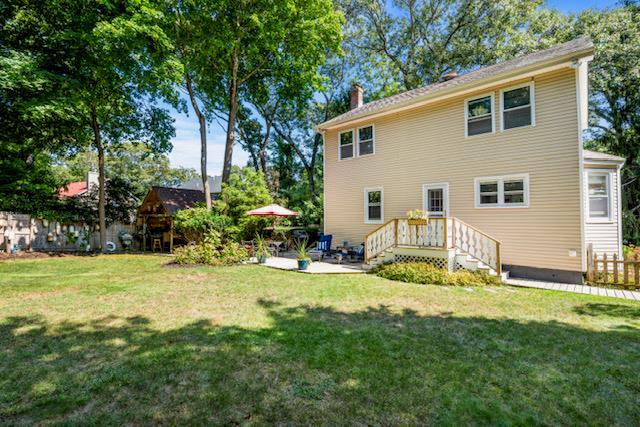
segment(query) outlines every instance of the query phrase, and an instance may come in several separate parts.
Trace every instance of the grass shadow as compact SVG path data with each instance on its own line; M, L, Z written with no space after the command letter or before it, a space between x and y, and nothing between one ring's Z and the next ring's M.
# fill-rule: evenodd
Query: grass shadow
M640 333L637 329L604 331L587 330L556 322L521 322L505 319L443 315L423 316L410 310L396 312L383 305L356 312L340 312L330 307L304 306L286 307L265 299L257 304L270 315L270 327L255 329L214 325L205 319L168 331L154 329L148 318L108 316L83 323L66 322L53 324L36 316L7 318L0 326L0 422L8 424L58 423L135 424L334 424L638 424L640 420ZM584 307L585 314L598 313L598 307Z

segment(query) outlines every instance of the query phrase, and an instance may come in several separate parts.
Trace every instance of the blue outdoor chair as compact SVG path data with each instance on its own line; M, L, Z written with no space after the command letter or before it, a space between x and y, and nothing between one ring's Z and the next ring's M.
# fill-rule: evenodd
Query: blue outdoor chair
M332 238L332 235L326 235L322 234L316 244L316 248L308 252L312 257L317 257L318 260L323 260L324 256L330 254Z

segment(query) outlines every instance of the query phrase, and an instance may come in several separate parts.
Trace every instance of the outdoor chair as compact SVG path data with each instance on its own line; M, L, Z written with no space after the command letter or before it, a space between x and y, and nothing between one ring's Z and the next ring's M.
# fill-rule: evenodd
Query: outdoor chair
M364 257L365 247L363 242L361 245L360 245L351 252L351 255L352 261L356 262L359 261L363 261L364 263Z
M309 254L312 259L316 258L318 260L323 260L324 256L330 254L331 245L332 239L332 235L321 235L317 243L316 244L316 248L309 251Z

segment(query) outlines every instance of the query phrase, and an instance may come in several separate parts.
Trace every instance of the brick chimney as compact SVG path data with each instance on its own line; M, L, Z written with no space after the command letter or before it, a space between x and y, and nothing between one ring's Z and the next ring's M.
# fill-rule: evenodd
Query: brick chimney
M98 186L99 184L99 175L96 171L92 170L87 173L86 184L87 182L87 191L89 191L93 185Z
M353 84L350 91L350 110L363 106L363 95L364 89L357 84Z
M447 74L442 77L441 81L448 81L456 78L458 75L457 71L454 71Z

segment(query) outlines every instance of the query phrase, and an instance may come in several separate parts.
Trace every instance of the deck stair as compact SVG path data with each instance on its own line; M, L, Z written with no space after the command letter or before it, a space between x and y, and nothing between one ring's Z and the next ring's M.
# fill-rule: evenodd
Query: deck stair
M502 272L500 261L500 241L456 218L432 218L425 222L419 223L403 218L395 218L376 229L365 238L365 268L374 268L382 263L410 259L421 259L420 254L438 254L436 259L428 256L424 260L434 260L446 265L451 272L460 269L474 271L484 271L492 275L499 275L504 279L508 278L508 273ZM414 256L406 255L408 249Z

